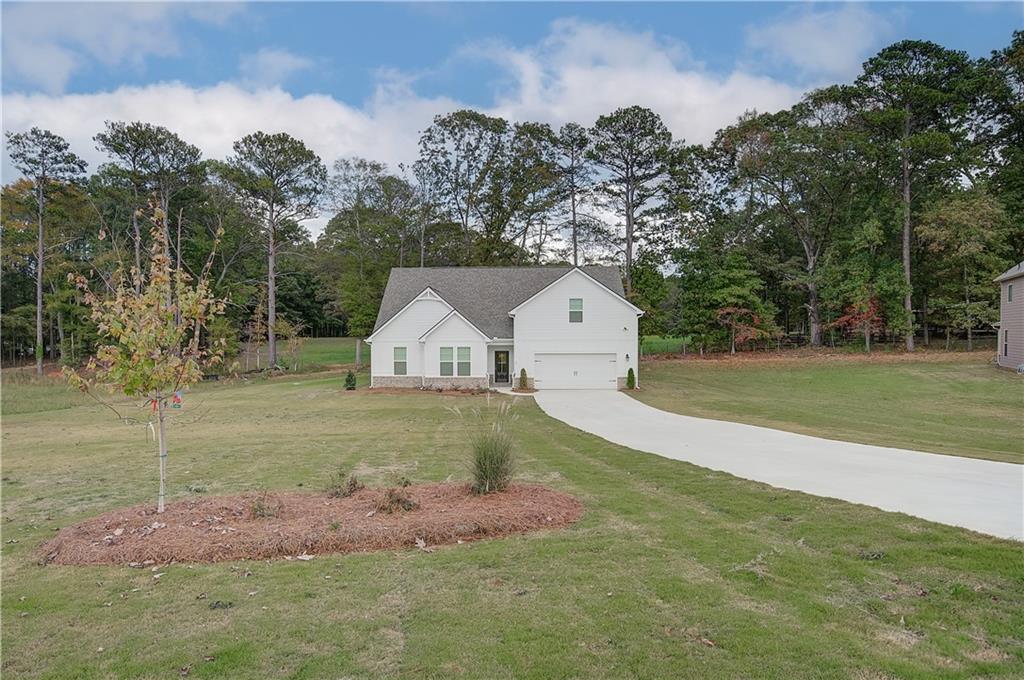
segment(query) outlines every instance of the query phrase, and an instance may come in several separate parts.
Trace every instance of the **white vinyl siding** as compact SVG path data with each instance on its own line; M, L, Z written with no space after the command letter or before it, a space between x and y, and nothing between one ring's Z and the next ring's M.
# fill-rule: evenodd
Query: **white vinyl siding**
M1000 303L999 342L997 353L998 365L1008 368L1014 369L1024 363L1024 299L1019 295L1014 298L1012 287L1020 287L1022 279L1018 277L1010 281L1002 281Z
M637 372L638 324L636 311L616 295L578 271L565 276L518 309L514 319L514 350L512 373L517 380L521 369L525 368L529 378L535 378L534 372L538 369L534 356L540 354L615 354L615 376L624 380L630 366ZM572 323L568 321L568 300L573 298L584 300L585 323ZM613 389L617 386L609 382L609 387Z
M471 347L457 347L457 375L461 377L471 376Z
M583 323L583 298L569 298L569 323Z
M454 375L453 368L453 347L440 347L440 376L445 377L449 377Z
M425 357L417 338L433 326L452 309L446 304L438 300L424 299L415 302L378 332L370 344L371 375L394 376L395 361L394 347L406 347L406 376L416 376L423 375ZM428 357L436 362L436 355Z
M407 375L407 348L403 346L397 346L393 348L393 356L394 362L393 371L394 375L399 376Z
M424 339L422 344L425 360L423 375L427 377L467 377L482 378L487 376L487 341L468 323L456 315L452 315L430 332ZM441 364L442 360L441 348L447 348L444 361L450 366L445 366L443 373ZM464 372L468 367L468 373L464 375L459 372L459 361L469 365L461 367ZM460 357L459 348L462 348L462 357ZM466 362L467 351L469 358Z

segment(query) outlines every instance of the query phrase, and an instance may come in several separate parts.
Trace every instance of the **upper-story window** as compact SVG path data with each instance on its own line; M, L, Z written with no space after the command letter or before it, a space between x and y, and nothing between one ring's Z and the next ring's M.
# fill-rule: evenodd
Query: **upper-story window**
M1008 283L1007 294L1007 302L1012 302L1013 300L1013 285L1011 282L1009 285Z
M583 298L569 298L569 323L583 323Z

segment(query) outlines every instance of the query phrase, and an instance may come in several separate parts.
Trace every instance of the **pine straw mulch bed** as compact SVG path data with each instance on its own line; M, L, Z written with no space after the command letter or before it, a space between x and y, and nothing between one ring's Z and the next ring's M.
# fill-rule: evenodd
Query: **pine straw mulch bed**
M376 510L386 490L365 488L344 499L300 492L258 493L183 500L168 505L161 515L150 504L112 511L62 530L41 547L42 562L65 565L126 564L132 566L178 562L216 562L233 560L301 557L306 559L315 554L358 552L439 545L565 526L574 523L582 514L582 504L572 496L537 485L515 484L501 493L474 495L467 484L419 484L400 489L419 505L416 509L389 513Z

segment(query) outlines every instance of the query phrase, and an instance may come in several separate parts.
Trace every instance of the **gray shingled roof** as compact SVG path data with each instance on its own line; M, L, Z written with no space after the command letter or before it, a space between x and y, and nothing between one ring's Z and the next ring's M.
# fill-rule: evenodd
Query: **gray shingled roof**
M994 280L996 282L1001 282L1024 276L1024 260L1009 269Z
M483 332L491 337L511 338L513 326L509 311L571 270L571 266L537 266L533 267L454 267L392 268L373 331L378 329L426 288L430 287ZM622 281L617 266L584 266L582 270L617 295L624 297Z

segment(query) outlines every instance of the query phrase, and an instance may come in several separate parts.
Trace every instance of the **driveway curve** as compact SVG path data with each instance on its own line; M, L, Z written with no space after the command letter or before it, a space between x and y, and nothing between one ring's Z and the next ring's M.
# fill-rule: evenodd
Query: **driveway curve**
M1013 464L831 440L750 425L680 415L656 409L617 391L543 390L533 396L547 415L614 443L780 487L877 507L1005 538L1024 540L1024 465Z

